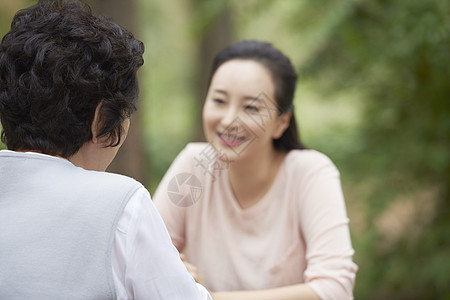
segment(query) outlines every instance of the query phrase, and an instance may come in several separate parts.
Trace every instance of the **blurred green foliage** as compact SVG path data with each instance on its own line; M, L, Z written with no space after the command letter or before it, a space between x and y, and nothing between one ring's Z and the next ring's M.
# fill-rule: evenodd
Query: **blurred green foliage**
M309 19L300 17L304 13L310 16L326 32L315 52L302 66L305 78L314 82L323 98L333 98L334 94L356 89L362 102L360 124L352 132L353 140L347 140L346 146L330 143L324 138L315 145L326 152L330 150L344 174L344 185L353 190L355 185L365 185L371 191L361 200L364 217L365 236L355 236L356 257L361 268L357 281L355 294L363 299L434 299L450 297L450 208L448 187L450 166L450 86L448 82L450 78L450 2L437 1L347 1L339 3L328 1L316 1L305 9L299 9L296 16L289 20L292 28L308 28L304 25Z

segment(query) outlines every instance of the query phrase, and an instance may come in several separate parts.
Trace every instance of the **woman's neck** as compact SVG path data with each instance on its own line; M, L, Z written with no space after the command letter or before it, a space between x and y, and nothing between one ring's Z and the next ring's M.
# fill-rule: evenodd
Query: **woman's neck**
M286 153L271 148L270 151L265 152L261 152L257 155L230 164L228 176L233 193L240 207L244 209L252 206L259 202L268 191L272 185L277 175Z

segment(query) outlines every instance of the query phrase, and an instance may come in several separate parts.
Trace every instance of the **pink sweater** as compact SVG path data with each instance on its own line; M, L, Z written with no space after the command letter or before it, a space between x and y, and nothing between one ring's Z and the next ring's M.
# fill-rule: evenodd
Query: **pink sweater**
M257 204L242 210L234 197L229 183L226 165L215 159L210 145L205 143L188 144L178 156L162 180L153 198L176 247L186 253L189 262L196 266L206 287L213 291L252 290L271 288L302 283L308 283L322 299L351 299L357 266L352 262L352 249L344 200L341 188L338 170L326 156L314 150L294 150L289 152L281 166L277 176L268 192Z

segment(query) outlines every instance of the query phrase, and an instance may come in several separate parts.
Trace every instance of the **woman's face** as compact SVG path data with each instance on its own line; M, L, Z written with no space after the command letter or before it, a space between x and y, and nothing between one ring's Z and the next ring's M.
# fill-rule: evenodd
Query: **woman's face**
M203 110L203 124L205 136L208 142L212 144L222 158L229 161L237 161L254 155L262 151L273 151L273 139L279 138L287 127L286 120L286 115L279 116L275 96L275 87L269 70L260 63L252 60L235 59L222 64L215 73L212 79L205 102Z

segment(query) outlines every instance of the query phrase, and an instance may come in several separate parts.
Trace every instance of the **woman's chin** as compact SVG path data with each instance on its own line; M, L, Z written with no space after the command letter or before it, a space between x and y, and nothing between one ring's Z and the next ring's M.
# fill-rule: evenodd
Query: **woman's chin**
M230 144L226 143L218 143L218 146L216 146L218 153L219 151L218 155L219 159L223 162L230 162L240 161L245 155L247 144L243 143Z

